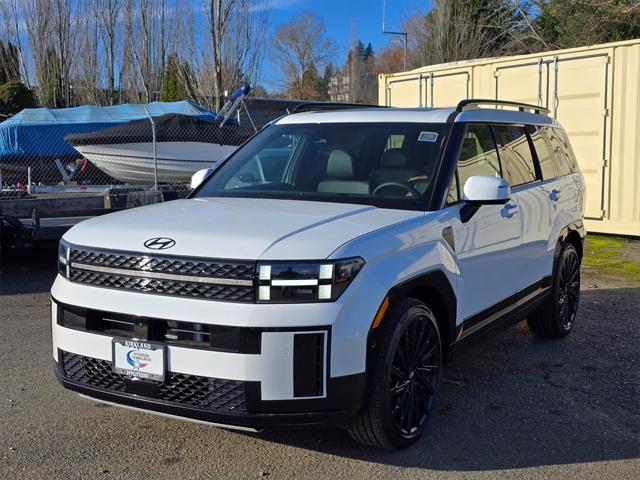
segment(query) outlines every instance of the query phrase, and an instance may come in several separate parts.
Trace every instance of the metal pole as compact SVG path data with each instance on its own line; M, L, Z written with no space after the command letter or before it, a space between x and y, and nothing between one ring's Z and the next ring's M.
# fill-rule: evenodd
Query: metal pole
M30 194L31 194L32 175L31 168L32 167L28 166L28 176L27 193Z
M154 190L158 192L158 177L157 166L158 168L157 159L157 153L156 130L156 125L154 120L147 108L146 109L146 105L144 108L146 112L149 117L152 128L153 155L154 165Z
M407 33L405 33L403 34L404 46L403 66L403 70L406 71L407 71Z
M383 5L382 28L382 34L398 35L402 35L404 44L403 70L406 71L407 69L407 36L408 36L407 32L403 32L387 31L385 30L386 10L386 0L383 0Z

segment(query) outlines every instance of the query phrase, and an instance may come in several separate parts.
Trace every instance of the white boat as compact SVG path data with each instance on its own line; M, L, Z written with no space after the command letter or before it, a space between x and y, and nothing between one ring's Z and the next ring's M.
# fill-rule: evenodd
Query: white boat
M125 183L146 184L153 183L156 160L158 183L186 183L195 171L209 167L230 154L256 132L251 126L227 125L220 126L220 122L177 114L168 114L154 118L156 132L155 159L152 127L148 120L137 120L111 128L94 132L68 135L65 139L82 155L101 170L110 176Z
M153 118L155 126L155 158L157 162L157 180L161 183L187 183L194 172L211 166L231 154L257 131L256 123L260 127L276 118L308 105L313 106L323 105L323 102L308 102L292 100L264 99L247 98L245 104L245 96L251 88L245 85L232 94L216 116L207 115L203 117L178 114L167 114ZM102 130L86 133L71 134L64 137L80 154L109 176L128 184L153 184L156 165L154 158L154 138L152 125L149 119L140 119ZM325 103L332 106L336 104Z

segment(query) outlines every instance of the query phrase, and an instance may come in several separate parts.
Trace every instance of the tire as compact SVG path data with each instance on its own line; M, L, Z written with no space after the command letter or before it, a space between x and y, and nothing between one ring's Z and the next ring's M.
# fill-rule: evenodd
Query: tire
M554 270L552 290L544 303L531 313L527 319L529 329L536 335L543 338L561 338L566 336L573 328L579 303L580 287L580 258L576 249L572 244L568 243L563 246Z
M367 389L363 405L349 433L358 442L373 447L392 450L409 447L424 432L430 416L439 383L442 364L442 343L436 319L431 309L424 303L412 298L404 298L390 309L383 320L376 349L369 363Z

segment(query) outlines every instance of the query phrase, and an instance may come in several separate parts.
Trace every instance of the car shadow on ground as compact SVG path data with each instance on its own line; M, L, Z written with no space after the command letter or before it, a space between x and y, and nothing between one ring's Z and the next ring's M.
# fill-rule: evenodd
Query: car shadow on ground
M44 293L50 290L56 275L57 269L56 265L57 259L57 245L48 244L37 248L2 248L0 255L0 296L5 295Z
M498 334L481 340L459 352L445 369L439 397L427 434L408 450L393 452L379 451L358 445L340 430L270 430L259 434L266 440L333 455L398 466L450 471L495 470L628 459L640 457L640 426L638 376L640 362L638 316L640 288L584 289L576 329L565 339L552 341L540 340L530 334L525 321Z

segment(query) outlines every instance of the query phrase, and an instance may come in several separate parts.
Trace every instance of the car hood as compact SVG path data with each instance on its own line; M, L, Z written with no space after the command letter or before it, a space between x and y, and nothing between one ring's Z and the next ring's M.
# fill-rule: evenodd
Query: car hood
M90 219L75 226L65 234L64 239L72 244L100 248L172 255L251 260L256 259L321 259L329 257L338 247L355 238L381 228L422 215L422 212L402 210L381 209L373 206L338 203L246 198L199 198L174 201L127 210ZM155 237L165 237L175 241L175 245L164 250L153 250L145 247L144 242Z

